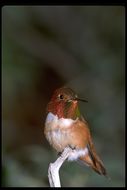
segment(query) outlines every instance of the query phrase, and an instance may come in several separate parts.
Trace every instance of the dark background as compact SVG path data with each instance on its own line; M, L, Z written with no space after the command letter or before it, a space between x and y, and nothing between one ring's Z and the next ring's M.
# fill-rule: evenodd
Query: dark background
M125 140L124 136L125 128L125 40L125 8L122 6L4 6L2 9L2 164L3 168L2 177L3 186L36 187L49 186L48 182L47 173L49 163L55 161L57 157L56 152L50 147L45 138L43 133L46 114L46 106L52 94L55 89L64 85L68 86L75 90L79 96L88 100L88 104L80 103L80 108L82 113L88 121L91 128L93 138L97 151L104 163L111 180L108 180L104 177L97 174L87 167L83 168L74 162L65 162L60 171L62 186L93 187L125 187Z

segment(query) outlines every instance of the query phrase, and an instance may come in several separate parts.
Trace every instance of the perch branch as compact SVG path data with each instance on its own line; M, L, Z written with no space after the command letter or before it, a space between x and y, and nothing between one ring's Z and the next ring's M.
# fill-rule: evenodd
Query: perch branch
M53 163L50 163L48 171L48 175L50 186L51 187L61 187L60 179L59 174L59 170L62 165L64 162L68 157L73 150L69 147L66 147L59 158Z

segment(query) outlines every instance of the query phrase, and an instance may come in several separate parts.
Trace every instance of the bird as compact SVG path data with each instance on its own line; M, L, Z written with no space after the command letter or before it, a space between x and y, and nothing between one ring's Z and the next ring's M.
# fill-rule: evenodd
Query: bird
M90 128L87 121L84 118L80 112L79 107L79 101L86 102L87 102L87 100L79 98L78 96L71 88L67 87L62 87L55 90L47 106L47 116L45 122L44 133L46 138L49 143L58 153L62 153L66 147L71 147L73 151L72 151L68 157L68 161L75 161L84 166L88 166L91 168L96 172L101 175L107 176L107 172L102 161L98 155L95 148L92 138Z

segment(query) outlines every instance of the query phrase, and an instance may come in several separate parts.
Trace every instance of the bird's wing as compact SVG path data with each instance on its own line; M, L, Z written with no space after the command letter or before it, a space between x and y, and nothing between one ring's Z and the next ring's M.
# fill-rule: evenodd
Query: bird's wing
M84 132L87 133L87 138L88 138L86 146L87 150L88 150L88 154L85 154L87 155L81 157L77 160L80 164L84 164L89 166L93 168L91 169L93 169L98 173L101 175L105 175L106 177L107 173L103 163L97 154L97 153L94 146L91 135L90 130L88 123L84 118L82 115L80 118L80 121L84 123L83 128L84 126ZM85 139L84 140L85 142Z
M91 136L87 145L88 153L88 154L79 158L78 161L80 163L85 164L89 166L99 174L101 175L105 175L106 177L107 173L103 163L97 154L93 143L91 138Z

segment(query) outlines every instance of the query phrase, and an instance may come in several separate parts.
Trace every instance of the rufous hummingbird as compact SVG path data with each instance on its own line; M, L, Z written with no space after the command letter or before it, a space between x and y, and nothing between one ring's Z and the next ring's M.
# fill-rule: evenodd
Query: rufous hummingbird
M58 153L63 151L67 146L71 147L73 150L71 154L69 155L68 160L70 161L74 161L74 160L85 165L89 166L95 171L99 174L102 175L107 176L106 170L103 164L103 163L97 154L93 143L89 127L87 122L80 113L78 105L78 102L81 101L87 102L86 100L78 98L77 94L71 89L66 87L65 87L57 89L54 93L52 97L49 103L48 102L47 110L48 114L46 119L44 133L51 146L55 149Z

